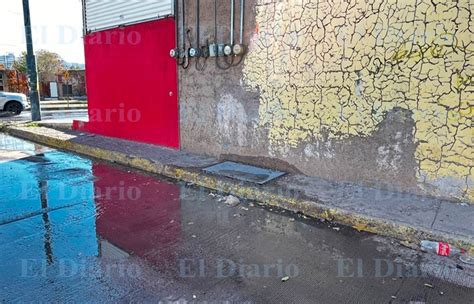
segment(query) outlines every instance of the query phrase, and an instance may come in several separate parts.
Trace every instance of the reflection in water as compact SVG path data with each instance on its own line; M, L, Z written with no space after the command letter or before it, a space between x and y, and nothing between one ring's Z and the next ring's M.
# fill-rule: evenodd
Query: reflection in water
M283 302L314 303L314 299L324 299L325 303L343 303L350 299L362 303L386 303L388 295L399 289L398 299L405 302L437 299L437 290L427 290L423 283L430 283L451 294L453 303L462 303L471 298L469 290L426 277L408 278L409 284L394 276L381 279L375 276L373 259L393 261L394 257L390 252L377 250L379 245L364 235L342 228L336 231L328 228L326 223L296 219L287 212L254 208L244 202L242 206L230 207L217 201L219 196L201 188L188 187L165 180L56 151L47 151L34 157L35 161L28 158L0 163L0 301L15 302L34 302L40 299L45 302L169 302L201 300L211 302ZM338 276L338 262L361 259L363 266L363 279ZM406 265L419 266L419 257L415 254L405 254L396 258ZM468 284L464 272L453 275L464 285ZM282 285L281 276L292 273L291 279ZM431 269L438 269L442 263L430 261Z
M43 281L38 278L60 279L67 260L77 260L82 257L93 257L98 255L98 249L95 225L95 215L96 211L92 180L91 161L56 151L49 151L24 158L0 163L0 224L0 262L0 288L6 287L13 288L12 295L25 294L28 285L37 286L47 284L50 280ZM64 175L62 179L56 178L56 171L79 168L85 173L80 177L71 179ZM47 150L33 146L31 148L42 152ZM29 300L37 300L34 296Z
M49 218L48 212L44 212L42 217L44 224L45 235L44 236L44 245L46 258L49 265L53 264L53 252L51 242L51 224ZM47 181L43 180L39 180L39 185L41 200L41 209L48 209L47 190Z
M0 150L4 150L19 151L30 153L32 154L37 153L41 153L46 151L50 151L51 149L37 144L28 142L5 134L0 132Z
M173 245L180 237L181 226L180 203L180 186L148 176L131 173L109 166L57 151L48 151L16 160L0 163L0 177L3 182L0 186L0 235L2 242L0 246L0 288L15 286L11 296L22 294L27 285L42 286L40 294L48 292L46 286L52 282L66 286L86 280L87 288L98 292L108 288L95 280L114 281L144 275L150 266L165 271L173 269L177 263ZM136 276L125 275L128 271ZM109 290L104 294L115 294Z
M56 258L78 256L84 257L85 251L90 253L86 256L100 257L111 253L115 256L126 256L132 253L149 261L157 266L166 263L173 263L173 254L167 249L179 238L181 226L180 211L180 187L148 176L132 174L103 164L94 164L81 158L67 155L68 162L63 162L67 157L64 153L54 151L36 155L42 162L31 162L31 157L0 164L0 169L5 179L19 182L8 185L3 184L1 200L1 219L8 219L15 214L24 213L41 215L42 225L44 255L49 266ZM35 223L40 218L17 219L15 225L0 227L4 232L14 236L19 234L37 232ZM41 209L59 208L66 205L64 210L41 213ZM88 238L81 237L84 231L90 231L94 229L94 233L87 233ZM76 207L66 207L77 203L87 203ZM25 226L31 225L31 231L25 231ZM66 250L70 254L60 254L61 250ZM53 252L53 246L58 249L58 253ZM38 253L31 251L28 255ZM32 186L36 179L36 187ZM96 223L91 226L91 220ZM77 248L75 253L71 248ZM96 244L90 248L91 243ZM90 239L93 234L95 239Z
M95 191L101 195L96 197L96 203L100 206L102 211L96 219L97 233L100 238L122 250L144 258L156 266L162 266L166 263L174 264L175 257L171 249L180 236L181 230L180 197L180 187L171 183L158 180L149 176L128 173L122 170L116 169L104 164L93 164L93 171L95 178Z

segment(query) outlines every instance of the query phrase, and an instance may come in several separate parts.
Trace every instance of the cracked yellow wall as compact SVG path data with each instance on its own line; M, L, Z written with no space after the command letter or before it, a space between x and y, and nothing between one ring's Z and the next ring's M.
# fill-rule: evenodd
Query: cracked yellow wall
M473 131L472 126L474 95L474 3L467 0L452 1L448 0L366 0L328 0L257 0L256 11L257 31L252 40L244 68L244 79L247 85L260 91L260 127L269 128L270 151L283 151L316 137L343 140L353 136L368 137L374 132L388 110L402 108L410 110L415 121L414 139L417 146L415 157L418 163L418 180L433 184L446 179L457 181L459 186L457 197L473 201Z

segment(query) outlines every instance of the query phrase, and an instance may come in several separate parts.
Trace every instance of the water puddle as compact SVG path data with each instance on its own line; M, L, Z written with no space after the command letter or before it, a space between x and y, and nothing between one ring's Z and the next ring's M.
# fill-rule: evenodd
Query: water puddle
M314 303L317 298L323 303L343 303L352 298L362 303L390 301L392 295L405 300L422 299L431 303L452 299L456 304L472 298L472 290L428 277L399 278L399 274L384 268L383 273L377 273L377 261L382 260L393 266L395 256L387 250L377 250L379 245L364 234L301 217L282 210L261 207L251 202L241 202L235 207L226 206L222 195L198 188L42 147L3 135L0 139L0 149L24 153L28 156L0 162L0 301L27 302L41 300L45 302L171 302L175 301L254 302ZM423 287L424 283L434 284L434 289ZM289 281L281 282L284 276L289 276Z

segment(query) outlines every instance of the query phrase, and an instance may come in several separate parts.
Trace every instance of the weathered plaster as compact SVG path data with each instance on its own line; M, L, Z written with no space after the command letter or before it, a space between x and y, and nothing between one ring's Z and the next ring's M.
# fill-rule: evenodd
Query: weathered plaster
M195 59L192 60L188 69L179 68L179 92L181 143L183 149L192 152L216 156L227 154L246 156L264 155L268 140L266 130L258 127L259 111L258 93L244 89L242 74L243 63L228 70L217 69L214 57L206 60L206 67L204 71L198 71L195 67ZM214 0L201 0L201 44L214 42ZM230 1L223 1L219 0L218 17L219 22L218 41L222 43L229 41L229 21ZM255 27L255 0L246 0L245 42L248 43ZM195 10L196 0L187 0L186 28L190 29L193 45L195 36ZM240 38L236 32L236 39Z
M473 141L474 68L474 7L469 0L454 1L424 0L411 1L401 0L334 1L312 0L256 0L256 20L257 26L243 70L244 80L248 87L259 92L259 128L268 130L268 154L280 158L292 157L301 147L309 166L319 158L330 160L345 152L341 149L332 149L333 144L342 145L374 136L389 113L400 108L410 113L402 117L413 120L413 127L406 126L399 130L393 129L390 143L377 142L374 165L379 168L365 168L374 172L373 178L377 178L377 172L386 172L387 176L394 174L409 156L412 148L416 169L416 178L429 194L474 200ZM344 178L358 180L356 174L348 172ZM369 164L356 154L354 161Z
M247 146L248 144L247 138L248 138L247 124L248 118L244 106L239 102L230 94L226 94L222 96L220 101L217 106L217 128L223 140L229 143L236 141L239 146Z

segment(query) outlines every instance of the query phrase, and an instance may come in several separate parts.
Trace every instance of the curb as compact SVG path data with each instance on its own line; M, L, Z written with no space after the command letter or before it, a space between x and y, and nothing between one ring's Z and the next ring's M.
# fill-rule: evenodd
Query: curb
M130 167L144 171L191 183L206 188L227 193L243 198L259 202L267 205L281 208L301 213L310 217L327 220L351 227L357 230L394 238L406 242L418 245L420 240L427 239L443 241L460 248L466 249L470 254L474 254L474 240L470 238L414 226L399 222L376 218L325 205L324 202L291 197L261 189L257 186L245 185L233 180L221 178L213 175L207 174L197 169L184 168L161 163L148 159L131 156L124 153L113 151L64 140L14 127L6 126L2 131L14 136L59 149L68 151Z
M72 110L76 111L81 110L85 110L85 112L88 108L87 106L83 106L79 107L75 106L42 106L41 109L43 111L53 111L68 110Z

